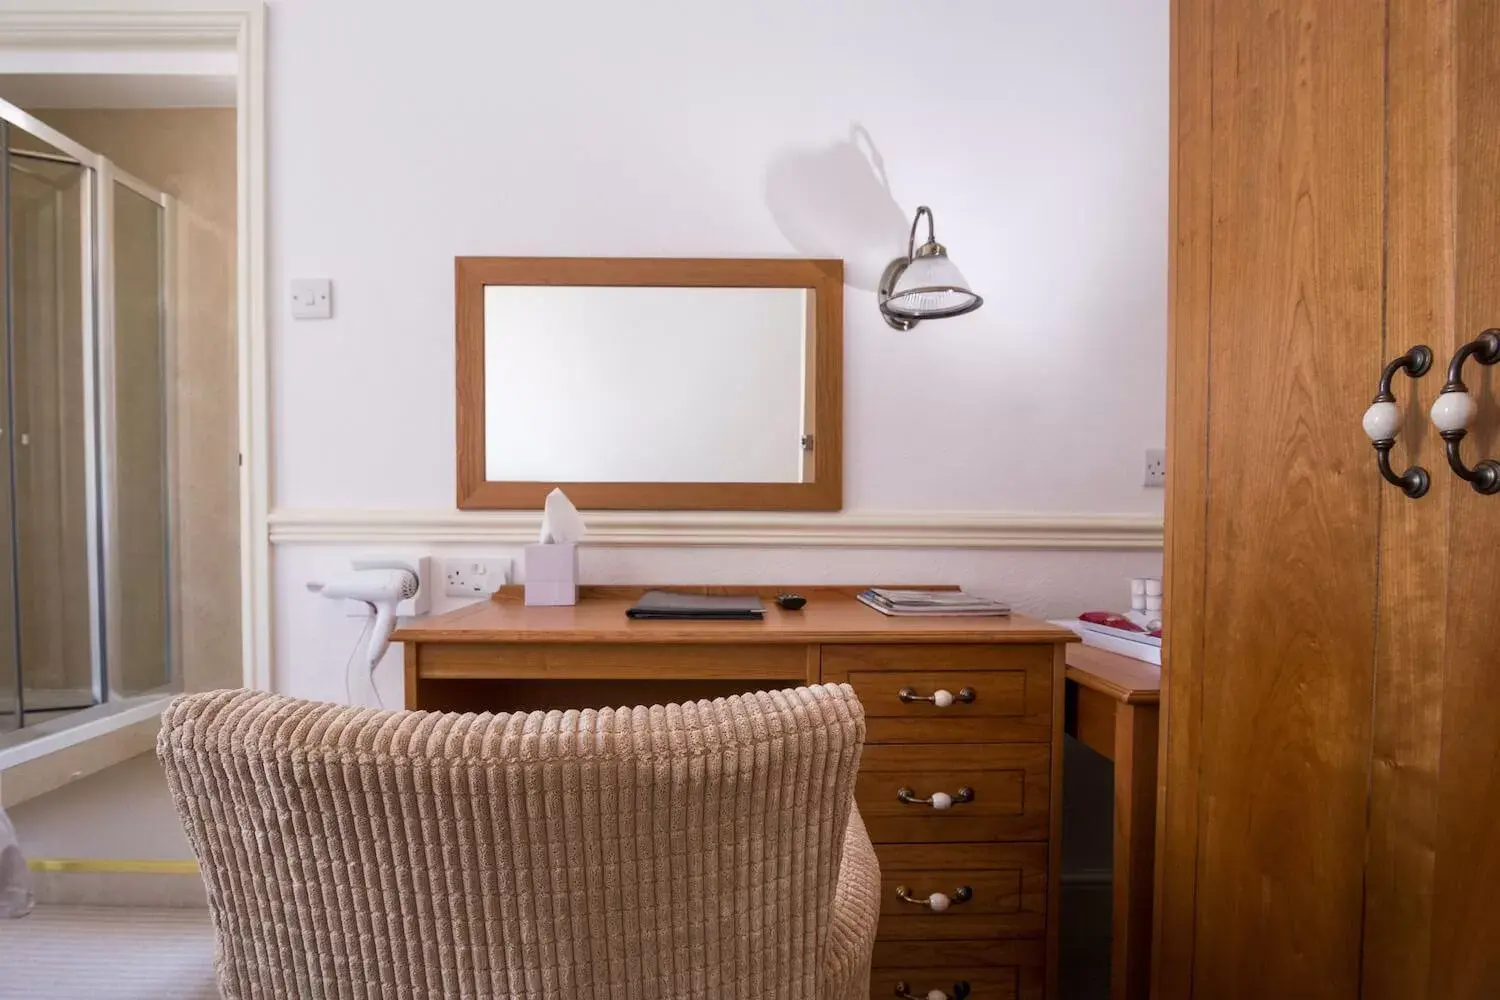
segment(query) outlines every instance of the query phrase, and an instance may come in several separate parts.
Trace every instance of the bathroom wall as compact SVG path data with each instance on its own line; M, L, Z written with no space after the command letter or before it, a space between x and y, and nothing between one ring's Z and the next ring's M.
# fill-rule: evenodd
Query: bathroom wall
M115 109L31 109L48 124L177 199L175 291L177 295L175 398L175 488L179 522L176 553L181 577L180 656L189 690L234 685L240 683L236 295L236 122L233 108ZM151 367L158 359L143 340L121 358L141 370L121 383L121 394L131 433L122 441L124 519L129 528L122 539L128 564L139 568L128 596L123 686L130 691L162 684L152 629L162 612L149 604L162 586L150 563L161 544L153 514L162 499L147 475L127 475L136 466L147 474L160 450L159 431L149 418L161 382ZM141 292L155 247L154 232L125 205L117 248L124 291L121 333L150 334L155 302Z

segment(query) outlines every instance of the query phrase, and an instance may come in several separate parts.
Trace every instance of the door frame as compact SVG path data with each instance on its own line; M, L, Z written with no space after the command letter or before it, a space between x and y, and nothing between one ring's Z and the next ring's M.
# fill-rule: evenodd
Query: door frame
M269 689L271 678L271 611L267 517L270 491L267 347L266 130L266 7L260 0L0 0L0 38L5 48L111 52L170 49L232 49L236 53L237 179L237 304L240 582L241 586L241 679L248 688ZM83 745L126 727L156 724L145 704L10 749L0 755L0 771L54 753L85 750ZM113 753L80 757L77 767L51 769L74 777L106 767L120 756ZM7 787L4 800L14 801Z

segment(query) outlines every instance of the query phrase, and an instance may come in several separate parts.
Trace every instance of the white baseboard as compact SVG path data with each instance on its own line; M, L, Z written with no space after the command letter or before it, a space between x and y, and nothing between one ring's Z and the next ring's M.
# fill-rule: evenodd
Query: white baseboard
M610 512L587 512L587 540L590 545L672 547L677 546L1016 549L1153 550L1162 548L1163 519L1158 515L921 511L827 514L754 512ZM469 544L520 545L536 541L540 514L529 512L467 512L432 509L275 509L268 517L271 544Z

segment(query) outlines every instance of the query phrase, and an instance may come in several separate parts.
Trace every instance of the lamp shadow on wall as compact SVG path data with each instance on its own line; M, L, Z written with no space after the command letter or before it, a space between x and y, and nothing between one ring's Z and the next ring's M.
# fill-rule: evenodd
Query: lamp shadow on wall
M852 123L847 137L819 147L790 148L775 155L767 166L764 183L765 201L778 228L800 255L844 259L846 282L848 286L874 293L884 269L893 258L904 255L910 221L892 195L881 155L864 126Z

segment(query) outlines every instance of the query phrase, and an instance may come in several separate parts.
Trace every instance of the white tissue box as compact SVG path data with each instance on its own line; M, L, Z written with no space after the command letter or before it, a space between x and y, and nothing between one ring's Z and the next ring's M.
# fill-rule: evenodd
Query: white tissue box
M529 545L524 548L525 604L529 606L570 606L577 604L577 580L578 576L577 547L575 543Z

